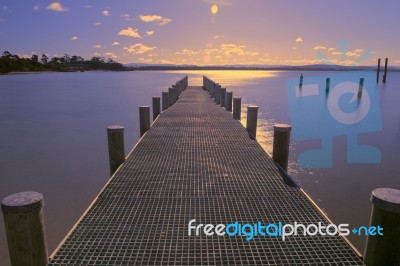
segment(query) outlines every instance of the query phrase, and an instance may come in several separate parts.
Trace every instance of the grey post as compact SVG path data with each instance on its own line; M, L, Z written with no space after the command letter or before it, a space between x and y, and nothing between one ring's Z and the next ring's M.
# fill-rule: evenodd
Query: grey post
M379 83L380 70L381 58L378 59L377 73L376 82Z
M153 121L157 118L160 113L160 97L152 97L153 113Z
M255 106L251 105L247 107L247 123L246 128L253 137L256 138L257 125L258 107L259 106Z
M221 88L220 93L220 105L221 107L225 107L225 100L226 92L226 88Z
M166 110L167 108L168 110L169 104L169 93L167 92L162 92L162 111Z
M278 164L286 171L287 171L288 163L289 152L290 136L291 126L286 124L275 124L274 127L273 151L273 160Z
M124 126L113 125L108 127L107 128L108 143L109 159L110 171L110 175L113 175L114 173L118 168L125 160L124 141Z
M215 93L215 100L216 104L218 104L219 106L220 102L220 95L221 85L217 84L215 88L216 88Z
M3 199L1 203L1 207L3 214L11 264L13 266L27 265L30 266L43 266L48 265L48 256L43 214L43 194L36 192L23 192L19 193L13 194Z
M364 82L364 78L360 78L359 83L359 88L358 92L357 97L360 98L362 97L362 93Z
M239 97L234 97L233 100L233 118L237 120L240 120L241 118L241 98Z
M299 86L301 90L303 83L303 74L301 74L299 82Z
M169 88L168 91L169 103L169 107L171 107L174 103L174 90L173 88Z
M367 238L367 242L364 255L364 262L367 266L386 265L400 265L400 190L388 188L377 188L372 191L371 200L373 205L370 222L370 226L375 226L375 230L374 235L369 234ZM383 235L379 235L380 231Z
M140 136L142 137L150 128L150 107L148 106L141 106L139 107L140 125Z
M226 111L230 111L231 113L232 109L232 102L233 92L226 92L225 104L226 110Z
M326 78L326 92L329 92L330 86L330 78Z
M389 58L385 58L385 63L384 72L383 79L383 83L386 83L387 73L388 59Z

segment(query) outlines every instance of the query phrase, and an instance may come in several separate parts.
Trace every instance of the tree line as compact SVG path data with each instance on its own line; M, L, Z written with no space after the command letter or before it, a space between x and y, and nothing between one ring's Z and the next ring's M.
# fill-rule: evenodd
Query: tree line
M86 60L80 56L74 55L71 56L66 54L62 57L54 57L50 59L46 54L42 54L40 59L38 55L34 54L29 58L26 58L11 54L8 50L2 53L0 60L0 73L19 72L42 71L50 71L71 72L84 71L97 70L120 71L127 70L122 64L115 61L110 58L107 59L103 57L95 56L88 60Z

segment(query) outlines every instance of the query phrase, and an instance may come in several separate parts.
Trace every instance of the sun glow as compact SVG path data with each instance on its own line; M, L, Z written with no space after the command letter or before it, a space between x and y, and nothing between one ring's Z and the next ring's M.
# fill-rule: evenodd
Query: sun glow
M218 6L214 4L214 5L211 6L211 12L213 15L217 14L218 10Z

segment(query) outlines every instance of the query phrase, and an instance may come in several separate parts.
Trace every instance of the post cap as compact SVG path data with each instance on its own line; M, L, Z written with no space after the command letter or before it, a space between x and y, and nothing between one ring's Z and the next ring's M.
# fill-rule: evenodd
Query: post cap
M281 132L290 132L291 130L291 125L285 124L275 124L274 127L274 131Z
M241 100L241 97L233 97L234 102L236 100Z
M27 192L22 192L13 194L8 196L2 200L1 205L1 209L4 214L10 213L27 213L39 209L43 206L43 194L36 192L29 191Z
M384 210L395 213L400 213L400 190L389 188L377 188L372 191L371 200L372 203L376 206Z
M160 97L158 96L153 96L152 99L160 99Z
M250 105L246 108L249 109L258 110L258 106L252 105Z
M107 129L108 132L122 132L124 131L124 127L119 125L110 125L112 126L108 126Z

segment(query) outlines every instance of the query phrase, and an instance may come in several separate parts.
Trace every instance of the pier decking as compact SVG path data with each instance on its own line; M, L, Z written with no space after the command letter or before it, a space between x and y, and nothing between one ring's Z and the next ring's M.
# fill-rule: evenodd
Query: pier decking
M272 160L257 142L251 138L239 121L232 118L232 114L214 103L207 92L200 87L188 87L180 96L179 101L160 115L130 154L53 256L50 265L216 265L224 264L235 265L363 265L362 260L341 236L290 236L284 242L280 237L256 236L248 242L244 236L188 235L188 222L196 218L196 224L227 224L237 221L241 223L295 223L309 224L321 222L326 225L330 224L302 191L285 180Z

